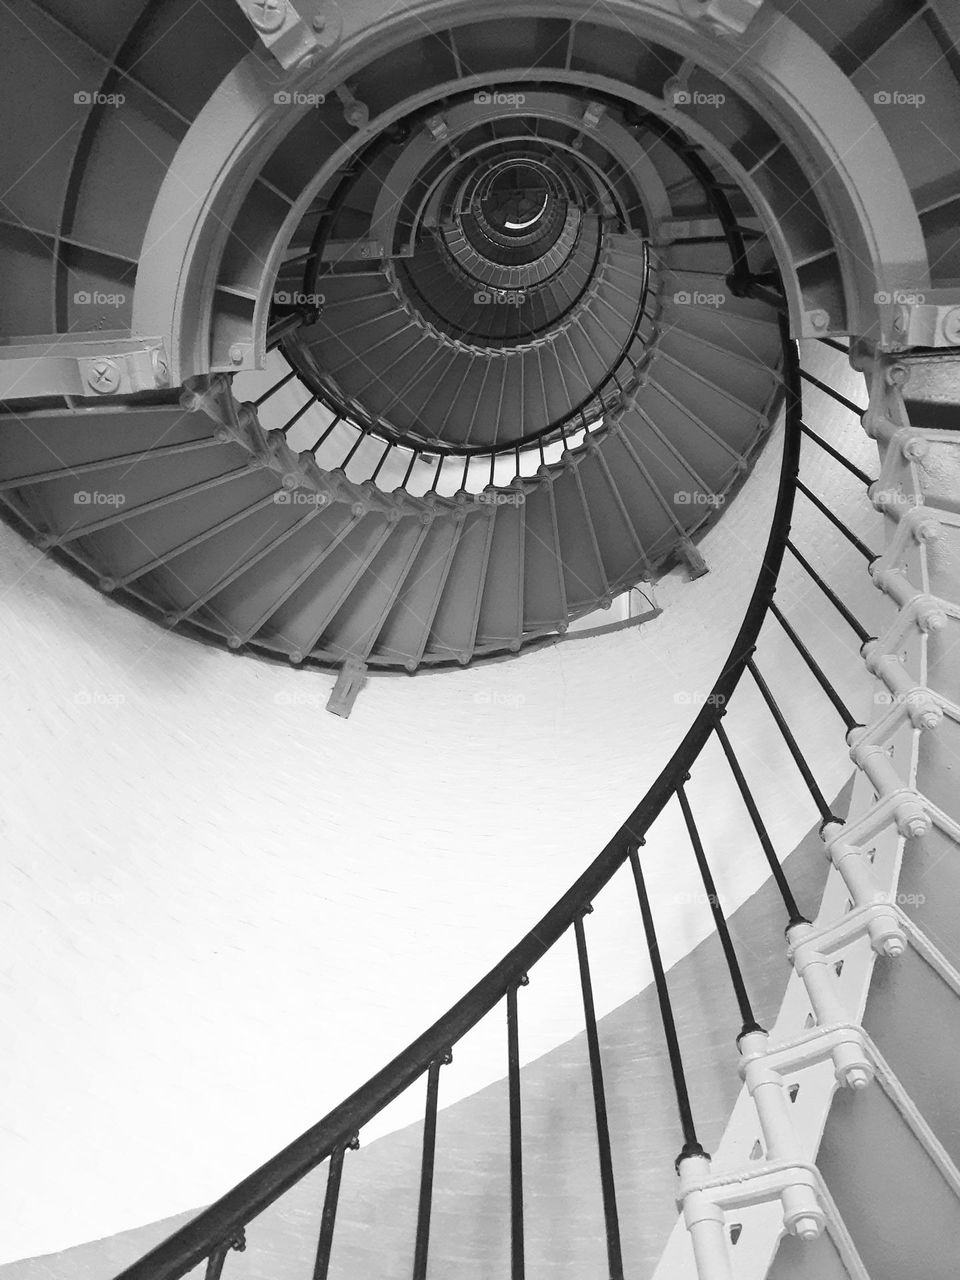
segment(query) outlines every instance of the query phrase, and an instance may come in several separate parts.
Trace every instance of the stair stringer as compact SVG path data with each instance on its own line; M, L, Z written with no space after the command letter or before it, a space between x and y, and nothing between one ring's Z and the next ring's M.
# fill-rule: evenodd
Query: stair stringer
M879 443L881 473L869 492L874 505L885 514L885 552L869 566L874 583L898 607L883 635L863 646L865 663L877 680L870 723L847 734L856 771L847 822L825 823L822 835L831 866L815 922L788 929L788 955L793 967L779 1015L769 1035L742 1037L740 1075L746 1079L714 1158L681 1161L678 1203L681 1213L654 1274L654 1280L757 1280L770 1275L782 1241L789 1233L813 1240L828 1232L834 1257L853 1280L870 1278L816 1162L833 1101L840 1088L882 1088L952 1194L960 1221L960 1173L862 1026L877 955L894 961L910 946L960 1000L960 974L901 907L899 884L907 844L934 831L951 846L960 846L960 823L921 792L921 734L934 733L945 720L960 722L960 708L944 687L945 672L960 666L960 658L941 662L935 688L929 682L931 637L945 639L939 653L947 656L960 638L960 602L934 595L930 558L936 546L960 547L957 494L930 492L958 470L960 433L911 425L901 389L909 378L909 361L859 351L854 362L867 377L871 393L863 428ZM769 1130L771 1102L758 1106L751 1093L772 1080L782 1082L772 1107L774 1133ZM825 1256L820 1245L810 1251L810 1275L819 1274Z

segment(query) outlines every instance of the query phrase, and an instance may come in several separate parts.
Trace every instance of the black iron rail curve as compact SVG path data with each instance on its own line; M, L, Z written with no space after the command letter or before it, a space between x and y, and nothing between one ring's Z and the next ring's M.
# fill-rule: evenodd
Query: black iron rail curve
M429 1067L491 1011L564 934L627 859L663 809L713 733L721 711L726 707L754 652L782 564L792 512L799 463L801 397L798 354L782 318L786 403L786 421L778 494L765 552L755 587L736 638L712 692L679 746L642 800L585 871L527 935L502 960L435 1023L360 1088L253 1173L119 1275L115 1280L180 1280L222 1244L330 1156L342 1151L368 1122L424 1074Z

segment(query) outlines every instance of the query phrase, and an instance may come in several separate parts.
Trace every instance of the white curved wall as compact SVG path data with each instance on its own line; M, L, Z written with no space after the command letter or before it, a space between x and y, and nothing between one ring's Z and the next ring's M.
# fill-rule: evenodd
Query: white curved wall
M582 870L655 778L715 678L743 612L766 535L779 453L775 445L703 545L712 572L692 585L675 574L656 589L665 614L642 628L569 643L483 669L369 682L348 722L323 713L332 678L237 658L167 634L102 598L4 528L0 612L5 682L3 809L6 848L4 1021L11 1044L0 1071L0 1120L12 1155L0 1175L0 1262L47 1252L207 1203L340 1100L446 1008L515 942ZM782 857L794 847L814 816L775 732L747 690L729 725ZM711 928L675 814L669 814L648 849L648 875L668 963L687 953ZM765 867L725 780L704 767L691 782L690 797L708 821L721 895L731 910L763 881ZM636 900L609 889L589 922L598 1011L613 1009L650 979L639 957ZM841 733L780 637L770 633L762 648L764 670L781 669L781 690L829 795L850 771ZM570 944L533 971L522 1050L527 1061L579 1030ZM879 603L856 556L810 507L798 506L797 540L817 549L835 588L862 594L865 621ZM831 647L836 671L860 672L851 640L792 565L782 595L801 630ZM505 1073L500 1024L465 1041L444 1081L444 1104ZM859 496L861 531L881 525L841 467L813 451L804 473L838 510ZM875 450L853 424L844 445L872 473ZM422 1103L418 1092L383 1118L377 1131L413 1118Z

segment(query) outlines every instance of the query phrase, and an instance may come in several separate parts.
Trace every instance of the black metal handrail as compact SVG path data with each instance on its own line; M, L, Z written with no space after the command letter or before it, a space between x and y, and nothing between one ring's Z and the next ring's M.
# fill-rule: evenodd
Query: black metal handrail
M717 732L732 695L753 657L761 628L769 612L789 533L799 465L801 404L798 354L782 321L786 384L786 422L778 495L762 565L737 637L709 698L650 790L582 875L536 925L502 960L442 1017L364 1085L237 1186L125 1271L117 1280L179 1280L204 1259L222 1258L223 1244L239 1238L242 1228L323 1161L331 1158L316 1274L325 1276L344 1150L356 1142L359 1131L425 1073L431 1081L455 1044L506 998L511 1028L511 1093L516 1089L515 1036L515 992L527 979L528 972L572 926L577 930L588 1034L595 1023L581 922L594 897L629 859L639 874L637 850L654 820L678 791L707 742ZM682 1061L671 1053L684 1137L681 1159L699 1149L686 1097ZM611 1274L616 1276L619 1245L610 1239L617 1220L612 1186L605 1177L604 1195ZM602 1086L594 1069L594 1090L601 1150L605 1111ZM746 1026L753 1021L741 979L738 992ZM522 1207L520 1221L514 1218L514 1241L522 1241ZM785 900L793 916L799 914L788 888ZM510 1108L519 1125L519 1105ZM517 1160L513 1176L523 1176ZM421 1233L421 1255L427 1245Z

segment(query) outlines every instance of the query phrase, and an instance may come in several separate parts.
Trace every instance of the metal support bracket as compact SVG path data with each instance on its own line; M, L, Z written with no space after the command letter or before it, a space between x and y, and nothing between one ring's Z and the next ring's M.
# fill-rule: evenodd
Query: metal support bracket
M347 658L339 672L335 686L326 705L326 710L343 718L349 717L364 682L367 670L366 663Z
M98 331L87 334L36 336L20 338L11 343L0 343L0 400L15 400L44 396L97 397L118 396L166 388L169 384L168 365L163 338L133 338L127 332L114 333Z
M714 35L722 37L738 37L743 35L752 20L763 4L763 0L681 0L680 6L684 16L692 21L706 26Z
M343 27L342 14L335 0L236 0L256 30L264 49L287 71L304 70L314 66L322 56L333 50L341 39Z
M960 346L960 300L955 289L912 291L898 291L888 296L879 295L878 299L881 303L888 302L893 308L890 350L901 350L912 347L936 348Z

